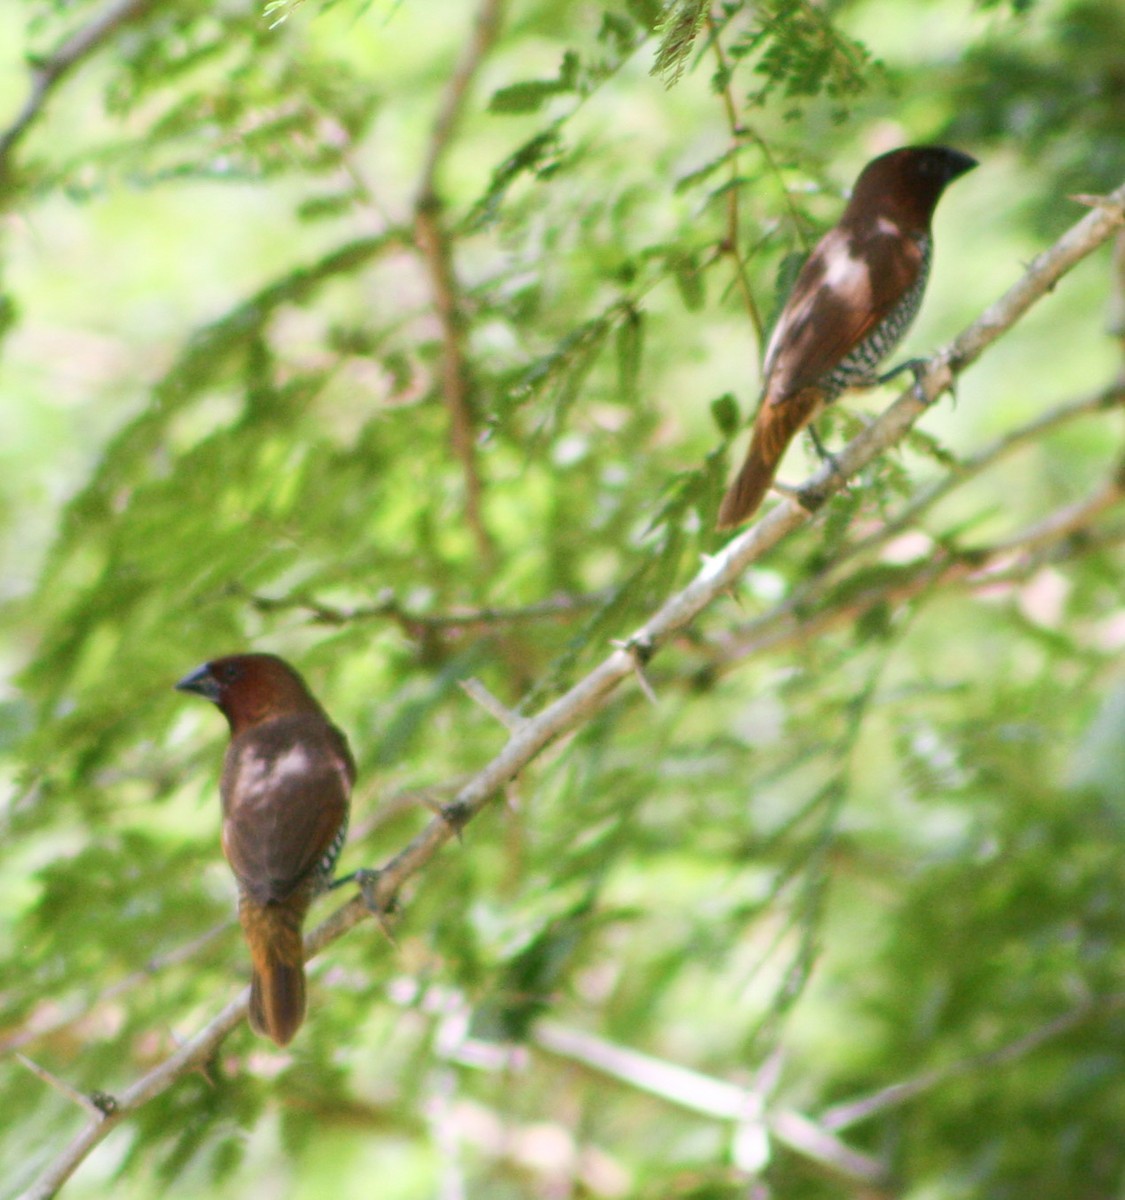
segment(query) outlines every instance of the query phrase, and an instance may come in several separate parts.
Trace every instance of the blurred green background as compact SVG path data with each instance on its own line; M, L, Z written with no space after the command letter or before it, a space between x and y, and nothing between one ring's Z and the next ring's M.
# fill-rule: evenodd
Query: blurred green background
M584 675L723 544L711 530L719 497L758 394L759 330L867 158L908 141L947 141L982 160L941 202L930 291L902 354L927 354L973 319L1086 210L1075 199L1125 182L1125 13L1117 0L673 4L563 0L473 4L152 0L77 59L0 161L4 216L0 278L0 855L0 1195L21 1193L88 1119L15 1057L17 1051L80 1090L119 1093L204 1025L244 985L248 971L218 837L222 718L170 691L201 660L245 648L292 659L350 738L361 772L342 870L381 864L426 824L437 801L502 749L506 732L458 687L469 676L527 715ZM1122 511L1110 507L1038 550L1022 533L1102 487L1121 455L1119 287L1104 246L983 355L907 439L749 573L649 667L657 705L626 687L588 724L550 749L406 887L392 942L368 921L311 966L310 1019L285 1053L239 1027L207 1070L182 1079L111 1133L69 1183L66 1195L140 1197L692 1197L1101 1197L1125 1193L1123 822L1125 703ZM17 0L0 8L0 138L26 103L30 68L121 5ZM761 1093L766 1125L705 1113L692 1080L670 1075L671 1100L624 1050ZM439 287L415 225L427 177L451 284ZM887 390L849 399L824 425L835 445L890 400ZM794 1112L836 1138L826 1164L784 1136ZM1056 410L1061 418L962 478L960 464ZM472 433L459 453L451 437L450 354ZM925 582L925 567L943 556L988 568ZM914 499L945 479L949 492L889 532ZM799 443L781 473L796 483L816 465ZM434 137L452 95L458 118Z

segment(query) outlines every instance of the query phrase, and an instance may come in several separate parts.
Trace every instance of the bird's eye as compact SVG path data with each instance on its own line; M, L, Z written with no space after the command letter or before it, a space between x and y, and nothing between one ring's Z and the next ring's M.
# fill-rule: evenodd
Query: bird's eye
M234 663L229 662L221 665L218 672L221 682L228 683L235 681L240 675L240 669L238 665Z

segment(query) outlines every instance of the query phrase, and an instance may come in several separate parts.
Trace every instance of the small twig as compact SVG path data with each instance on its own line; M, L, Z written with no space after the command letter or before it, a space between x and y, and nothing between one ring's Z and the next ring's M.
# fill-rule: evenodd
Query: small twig
M611 1042L586 1032L570 1028L542 1019L534 1027L533 1040L540 1047L556 1055L582 1064L640 1090L705 1116L736 1121L761 1118L765 1105L763 1096L759 1093Z
M614 593L609 589L575 596L563 595L548 598L533 604L511 608L487 607L442 613L427 613L405 608L391 591L386 592L372 605L347 608L327 604L312 596L299 593L283 597L268 597L248 592L233 584L232 590L244 595L257 610L265 613L298 609L306 611L313 622L333 626L374 619L386 619L395 622L405 634L413 639L423 639L431 635L455 638L471 631L544 620L561 619L600 606Z
M1002 435L989 445L960 461L933 483L919 491L901 511L868 537L849 545L834 561L833 568L838 569L856 556L884 543L913 525L917 519L963 483L981 473L1012 452L1077 419L1110 409L1125 402L1125 379L1045 412L1023 425Z
M878 1090L866 1096L834 1105L825 1111L821 1119L824 1126L835 1131L851 1127L889 1109L906 1103L954 1078L980 1070L1009 1064L1091 1020L1109 1016L1125 1007L1125 994L1119 994L1084 1003L1072 1011L1054 1018L1038 1028L992 1051L960 1060L947 1066L925 1071L914 1077Z
M221 922L200 935L166 953L155 956L140 968L103 990L92 1000L77 1008L55 1013L47 1019L38 1018L34 1013L24 1025L0 1041L0 1055L13 1051L77 1022L100 1006L136 988L144 981L167 967L190 959L222 934L236 925L234 919Z
M35 60L31 64L31 89L22 109L10 126L0 136L0 174L4 170L9 154L41 112L50 93L66 74L84 58L93 53L123 25L139 18L156 0L116 0L91 22L71 35L48 58Z
M460 775L427 787L405 788L379 799L374 810L367 818L352 825L348 839L348 846L361 844L379 829L411 810L421 808L433 813L438 811L441 804L457 793L470 776ZM357 806L353 797L353 809Z
M613 640L611 644L621 649L630 655L633 661L635 678L642 692L651 705L658 706L659 701L655 691L645 671L645 666L652 654L652 647L640 645L632 639L624 640Z
M464 323L449 242L441 223L438 201L430 196L417 210L415 226L418 244L428 269L441 328L441 357L442 395L450 416L450 436L453 452L461 463L465 484L465 518L475 538L478 551L486 564L494 560L495 553L491 538L484 524L481 509L482 485L476 457L475 419L472 410L469 366L464 344Z
M418 192L420 205L435 192L438 171L462 116L468 95L478 70L494 43L499 32L504 10L504 0L482 0L460 60L450 78L440 104L430 138Z
M68 1083L21 1053L17 1053L13 1056L24 1066L41 1080L80 1107L101 1119L113 1111L116 1106L110 1097L102 1093L92 1096L77 1090Z
M1026 556L1046 545L1055 543L1087 527L1103 512L1119 503L1125 493L1125 485L1115 472L1088 497L1065 506L1009 538L999 542L989 549L990 556L998 557L1006 552L1017 551Z
M514 732L518 731L525 722L525 718L507 707L497 698L476 678L467 678L459 681L462 690L487 712L508 729Z

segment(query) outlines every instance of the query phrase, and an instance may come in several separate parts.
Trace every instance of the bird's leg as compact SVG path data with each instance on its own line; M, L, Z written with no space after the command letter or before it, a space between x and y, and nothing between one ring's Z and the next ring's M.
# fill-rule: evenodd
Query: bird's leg
M360 876L366 873L370 873L361 868L346 875L335 878L327 885L326 890L335 890L354 882L360 883Z
M914 386L919 398L924 400L925 398L920 386L923 377L929 365L928 360L921 358L913 358L905 361L883 374L876 377L875 382L880 385L885 384L889 382L905 371L909 370L913 376Z
M814 512L822 506L828 496L823 487L814 488L808 483L795 488L786 488L775 481L774 488L795 499L803 507L810 512ZM839 465L837 457L825 448L818 435L814 425L810 422L806 427L819 460L830 468L831 472L847 487L847 480Z
M839 467L837 457L825 448L817 432L814 424L810 423L806 428L811 439L818 459L829 466L834 474L842 477L842 472Z
M818 459L822 462L830 462L835 469L835 458L824 446L821 440L814 424L810 423L807 427L807 431L813 444Z

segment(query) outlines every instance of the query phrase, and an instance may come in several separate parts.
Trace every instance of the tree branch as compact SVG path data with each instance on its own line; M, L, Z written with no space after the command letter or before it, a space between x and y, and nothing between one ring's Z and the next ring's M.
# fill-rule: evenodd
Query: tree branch
M1043 413L1024 425L1001 436L990 445L956 464L943 476L921 491L893 518L882 525L868 537L847 547L833 565L834 568L888 540L912 526L921 515L966 481L982 472L1006 455L1046 434L1077 419L1114 408L1125 402L1125 379L1112 383L1099 390Z
M713 602L729 593L747 567L788 535L812 521L814 509L882 451L901 439L959 372L1008 329L1075 264L1113 234L1125 219L1125 184L1074 225L1049 250L1036 257L1020 280L952 343L934 356L921 379L813 476L801 494L809 509L793 498L782 501L713 556L685 588L670 597L644 625L569 690L511 732L503 749L461 788L452 802L379 871L364 893L347 902L305 937L306 957L311 957L376 911L387 911L405 883L554 740L578 727L606 706L618 686ZM140 1078L116 1100L114 1112L89 1123L61 1153L26 1194L25 1200L43 1200L54 1195L89 1153L127 1115L207 1061L228 1033L245 1018L249 989L245 989L206 1026L164 1062Z
M1003 1066L1027 1055L1046 1043L1062 1036L1089 1021L1112 1015L1125 1007L1125 993L1086 1002L1069 1012L1061 1014L1026 1034L992 1051L964 1059L946 1066L925 1071L914 1077L878 1090L864 1097L831 1106L822 1116L823 1126L834 1131L850 1127L888 1109L907 1103L953 1078L991 1067Z
M472 31L461 58L450 79L440 105L431 136L419 188L419 204L435 193L437 173L462 116L467 97L477 72L498 36L504 8L504 0L483 0L474 20Z
M462 115L470 87L499 30L504 0L482 0L465 51L449 82L438 111L420 181L415 209L415 236L429 275L441 331L441 364L442 394L449 413L452 450L461 463L465 484L465 518L475 538L478 552L486 565L494 560L494 547L481 513L481 481L476 459L476 437L470 372L465 347L465 327L460 290L453 264L452 248L442 221L442 205L437 188L437 173Z
M116 0L91 22L71 35L49 57L31 62L31 89L22 109L10 126L0 134L0 177L5 173L10 153L42 111L50 93L67 73L96 50L123 25L142 16L156 0Z
M168 968L191 960L225 933L237 927L237 919L232 916L179 946L152 958L140 968L102 990L91 1000L62 1008L54 1000L33 1011L27 1020L0 1039L0 1056L9 1054L79 1022L106 1004L129 992ZM412 810L423 808L433 813L465 784L467 776L459 776L427 787L402 789L380 798L376 808L365 819L352 823L347 842L349 849L358 846L385 825Z
M719 88L731 141L730 150L730 183L726 191L727 214L727 230L723 247L733 261L736 282L747 310L759 347L764 346L765 326L751 286L740 250L740 233L742 225L739 213L740 190L736 185L738 178L738 156L743 128L739 122L736 104L730 86L731 73L721 44L720 33L713 10L709 9L706 18L710 41L717 64L717 77L721 84ZM764 142L751 131L751 136L761 148L768 164L775 169L772 156ZM783 184L783 192L787 204L791 205L791 199Z
M434 636L455 638L472 631L563 618L595 608L611 597L610 589L578 595L559 595L528 605L509 609L493 607L458 610L446 613L428 613L406 608L393 592L387 591L372 604L354 608L343 608L325 603L310 595L299 593L277 598L258 595L236 587L258 611L265 613L298 609L306 611L314 623L337 626L359 621L384 618L393 621L410 639L425 640Z
M1120 538L1120 534L1099 538L1088 532L1093 522L1125 497L1125 483L1117 469L1086 498L1063 507L1008 538L987 547L960 548L938 544L924 557L899 567L887 567L887 573L863 586L862 579L868 568L860 566L850 579L840 576L833 563L808 584L757 619L714 639L710 644L724 674L745 659L792 644L804 644L837 627L853 624L878 605L905 603L944 585L963 583L967 588L994 589L998 583L1018 582L1032 575L1060 545L1065 547L1064 558L1073 559Z
M764 1094L758 1089L741 1087L607 1041L590 1034L542 1020L536 1024L532 1039L543 1049L687 1109L714 1118L735 1122L738 1126L757 1125L785 1146L850 1182L867 1185L887 1182L887 1168L878 1160L850 1148L823 1126L792 1110L770 1114Z
M44 1017L36 1012L21 1026L0 1041L0 1055L10 1053L78 1021L102 1004L128 992L167 967L190 959L211 943L221 934L235 925L234 919L222 922L173 950L154 957L142 967L103 990L92 1002L84 1003L79 1007L57 1011L57 1005L49 1005L50 1016Z

